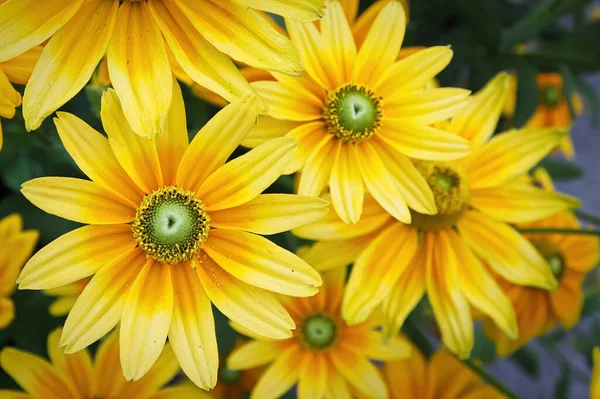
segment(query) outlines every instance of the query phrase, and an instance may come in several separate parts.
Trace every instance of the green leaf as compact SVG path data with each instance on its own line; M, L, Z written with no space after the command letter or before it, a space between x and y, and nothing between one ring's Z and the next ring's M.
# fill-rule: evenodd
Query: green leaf
M539 361L536 352L528 346L524 346L512 355L510 359L516 363L519 367L532 377L537 378L539 375Z
M569 35L564 36L559 42L547 44L542 47L542 51L552 53L556 61L563 62L576 69L587 70L600 68L600 46L598 46L597 40L600 35L600 20L577 26ZM576 61L581 61L586 60L585 64Z
M538 71L534 68L526 63L520 62L516 69L517 75L517 101L513 123L515 127L520 128L531 118L538 106L539 95L538 97L537 75Z
M590 106L590 110L592 117L592 122L595 127L600 127L600 101L596 89L582 77L578 76L574 76L574 81L577 91L587 100L586 105Z
M471 352L471 358L480 360L484 363L488 363L496 359L496 352L494 343L485 335L484 330L481 326L475 326L475 335L474 346Z
M561 369L561 373L559 378L555 385L554 394L554 399L565 399L569 398L569 392L571 383L571 379L570 375L569 368L564 365Z
M501 33L501 29L496 16L491 8L488 2L477 0L458 0L458 7L461 15L465 23L471 30L473 39L480 42L493 51L498 48L500 44Z
M547 158L541 161L537 166L545 169L555 181L568 181L578 179L584 176L585 172L583 169L573 162L568 161L552 157L554 158Z
M570 68L564 64L559 65L559 70L563 79L564 87L564 94L566 99L570 114L571 120L575 120L577 116L573 103L573 97L576 92L576 87L573 74L571 72Z

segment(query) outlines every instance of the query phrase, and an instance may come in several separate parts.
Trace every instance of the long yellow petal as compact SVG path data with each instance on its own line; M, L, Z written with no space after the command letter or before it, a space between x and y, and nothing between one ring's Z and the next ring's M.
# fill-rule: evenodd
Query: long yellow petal
M205 252L218 264L229 273L235 277L251 285L281 294L293 296L312 296L318 291L316 287L321 286L321 279L318 273L304 261L292 253L280 247L263 237L244 232L231 230L212 230L204 246Z
M325 0L237 0L237 2L246 6L252 8L283 16L284 17L293 19L304 22L311 22L323 16L323 10L325 7Z
M328 212L328 202L319 198L296 195L280 194L262 194L251 201L239 206L219 211L210 212L211 226L217 228L239 230L265 235L277 234L318 220Z
M156 263L150 259L135 280L130 289L124 304L121 322L120 339L121 365L126 379L136 381L143 377L154 364L163 350L171 322L173 307L173 288L170 269L169 265Z
M198 386L204 389L211 389L217 383L217 373L219 365L219 360L213 315L210 301L203 289L196 271L188 265L180 265L172 268L173 289L175 293L173 314L170 329L168 334L169 340L184 373Z
M20 93L15 90L0 66L0 116L6 118L10 118L14 117L16 110L14 109L21 104L21 97Z
M418 237L417 230L401 223L396 223L383 232L379 234L361 254L356 261L346 288L342 305L342 314L347 323L353 325L364 322L390 292L411 261L417 249L418 243Z
M238 146L256 122L258 115L258 99L254 96L247 96L230 104L216 114L196 135L183 156L177 171L177 185L192 191L197 191L207 178L225 163L229 157Z
M117 329L108 335L99 345L95 355L94 369L95 389L96 396L106 398L117 397L126 382L120 366L119 355L119 330Z
M324 57L323 62L329 66L325 71L329 74L330 80L335 86L339 86L352 80L352 75L357 55L357 50L353 36L347 19L341 4L337 1L333 1L328 4L323 20L321 22L321 31L324 45L322 53Z
M231 320L252 332L261 336L274 339L284 339L292 336L291 329L295 328L294 322L287 312L277 300L275 296L269 292L244 283L226 272L210 258L203 253L195 263L197 273L203 288L210 299L219 310Z
M455 88L434 88L436 89L409 91L382 101L386 117L390 119L404 121L415 124L426 125L430 125L447 120L455 116L464 106L470 102L469 96L470 90Z
M129 289L141 271L146 261L145 254L142 250L136 249L126 252L101 268L85 287L69 314L65 323L61 340L61 346L65 346L66 353L74 353L88 346L105 335L120 321L122 312Z
M87 224L115 224L132 222L135 215L135 209L123 200L94 182L73 178L51 177L44 177L31 180L23 184L21 191L26 198L35 205L46 212L70 220Z
M390 339L384 339L380 331L368 331L366 334L362 333L357 336L358 340L356 341L357 345L362 345L365 354L368 358L381 361L392 361L404 358L410 357L412 350L411 344L403 338L397 336Z
M326 357L317 352L304 354L303 359L298 359L299 373L299 380L297 386L297 393L298 397L307 398L325 398L330 377L330 368Z
M538 287L552 290L556 288L557 282L544 259L527 239L507 224L497 221L477 211L465 211L458 222L459 233L473 251L486 261L496 272L506 279L516 284Z
M279 357L282 346L278 341L250 341L237 348L232 351L227 360L227 367L236 370L242 370L249 369L270 363Z
M355 262L358 257L365 249L370 242L370 236L355 239L335 241L337 240L325 241L318 241L300 256L310 265L317 270L321 272L336 268L341 268Z
M361 394L370 399L383 398L387 398L387 389L382 377L375 366L366 359L350 348L341 348L331 352L330 357L337 370L354 389Z
M373 23L358 53L353 73L353 81L370 86L377 82L382 74L392 66L397 57L403 42L406 26L406 18L402 5L396 1L390 1L383 8Z
M207 1L201 2L185 0L174 0L196 28L204 37L219 50L244 63L262 69L278 71L291 75L299 76L302 68L298 52L289 40L278 32L264 19L257 13L248 8L233 2L221 2Z
M35 65L40 57L43 50L43 46L37 46L16 57L6 61L2 62L2 68L1 68L11 82L14 83L24 85L28 82L34 69Z
M510 131L496 136L487 144L477 149L465 161L467 175L472 189L494 187L502 184L517 176L525 174L555 147L561 139L569 134L566 129L523 129Z
M339 0L340 4L341 4L347 19L351 22L354 22L358 13L359 7L359 0Z
M207 178L198 190L198 195L210 211L225 209L241 205L254 199L276 180L294 159L297 146L295 139L283 137L268 141L251 150L247 153L227 163L217 170Z
M330 181L330 191L333 206L337 213L344 222L355 224L359 221L361 217L364 198L364 186L357 149L355 145L349 144L340 146L335 160L333 166Z
M11 59L42 43L68 22L82 5L85 0L51 0L40 2L36 0L12 0L3 2L0 6L0 62Z
M72 354L65 354L59 346L60 337L61 333L61 329L56 329L49 335L47 348L49 357L54 368L73 385L81 397L93 397L94 393L92 362L90 354L86 349Z
M158 134L162 134L172 97L172 74L163 38L160 30L153 18L146 2L124 2L120 6L112 39L108 51L108 65L111 81L122 104L125 116L132 130L137 134L146 138L153 138Z
M123 168L135 183L146 193L150 193L156 189L163 186L164 182L156 145L155 141L136 135L127 122L125 108L114 90L110 89L102 94L101 118L104 128L107 134L110 145L117 159Z
M277 359L265 372L260 378L251 393L250 399L274 399L278 398L289 390L298 380L298 357L300 354L300 348L297 346L291 346L280 353Z
M24 262L29 259L35 247L39 237L39 231L28 230L0 239L4 244L6 249L0 254L0 265L3 265L0 269L0 297L10 297L16 288L15 282L18 277Z
M250 131L246 137L242 140L241 145L249 148L253 148L271 139L281 137L298 127L305 126L305 123L277 119L267 116L262 116Z
M106 138L83 121L74 115L67 113L59 112L54 120L58 133L65 148L81 170L92 180L96 183L120 196L126 198L133 207L137 206L142 200L144 193L133 181L121 166L114 154Z
M118 0L91 0L86 2L64 27L55 34L46 45L26 87L23 102L23 114L27 130L31 131L37 129L45 118L72 98L79 92L90 79L96 67L106 52L114 28L119 4Z
M289 130L287 136L295 139L298 143L298 147L294 161L287 167L283 174L290 174L296 172L302 168L310 156L322 141L323 137L328 134L325 125L323 121L315 121L317 122L306 123Z
M296 121L302 122L309 121L313 121L322 118L323 110L323 103L317 98L313 98L277 81L260 81L250 84L256 91L266 102L269 109L268 115L277 119Z
M330 82L327 72L328 67L322 63L322 53L324 46L322 36L314 24L309 24L286 20L286 26L291 39L293 43L297 48L300 53L301 59L308 75L322 87L328 89L334 89L336 88L332 82Z
M335 140L333 135L326 135L316 147L311 155L307 159L301 174L298 189L298 194L310 196L319 196L326 187L330 179L332 169L338 149L342 145L341 141Z

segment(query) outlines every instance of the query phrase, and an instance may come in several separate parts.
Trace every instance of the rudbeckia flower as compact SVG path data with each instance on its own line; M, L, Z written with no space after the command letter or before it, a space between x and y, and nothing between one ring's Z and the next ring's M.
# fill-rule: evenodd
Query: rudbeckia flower
M88 277L66 285L45 291L44 292L45 294L56 298L50 305L49 309L49 313L56 317L66 316L72 308L76 301L83 291L89 281Z
M258 81L251 84L267 103L270 118L263 118L242 144L252 147L269 138L284 136L294 138L300 143L296 157L286 173L302 170L298 192L304 195L320 195L329 184L334 208L343 221L355 224L362 216L365 192L369 192L394 218L407 223L412 219L409 207L423 214L435 214L437 210L431 189L408 157L436 161L451 161L470 153L470 143L463 138L429 126L453 116L466 104L469 91L456 88L423 88L427 83L448 65L453 55L451 48L441 46L424 49L397 61L405 32L405 16L401 2L386 1L373 20L361 45L355 37L340 2L334 0L329 2L319 29L314 24L286 21L291 40L298 47L307 72L301 79L273 73L277 81Z
M321 15L325 0L269 1L245 0L223 1L205 0L49 0L41 2L34 0L8 0L0 3L0 62L8 60L49 39L25 91L23 109L27 130L37 129L43 120L79 92L90 79L95 68L106 53L111 81L122 104L126 119L135 133L150 138L163 131L171 100L172 86L172 74L167 51L171 51L176 61L195 82L217 93L230 101L252 90L233 63L231 57L252 66L298 76L303 67L298 52L289 40L277 32L252 9L267 11L303 21L315 20Z
M23 184L22 193L34 204L46 212L88 225L61 236L37 253L26 265L18 280L20 289L53 289L94 275L77 300L66 321L60 342L68 354L84 348L107 333L120 321L121 363L126 380L136 380L144 376L161 353L167 336L184 372L201 388L212 388L217 381L218 358L211 302L228 317L252 331L274 338L291 337L294 322L270 291L293 296L309 296L315 294L321 282L319 274L301 259L257 234L275 234L318 219L327 211L327 202L317 198L260 193L274 182L293 159L297 143L289 137L273 140L227 163L228 158L255 122L259 111L256 97L245 97L222 110L197 133L193 141L188 144L184 106L179 86L174 84L175 91L165 133L151 140L138 136L129 128L116 93L110 89L103 95L101 117L108 139L73 115L61 112L55 120L62 143L79 167L91 180L56 177L37 178Z
M595 267L600 259L600 243L597 237L581 235L539 234L526 234L525 236L545 259L558 282L558 288L553 291L542 290L534 287L515 285L498 276L500 287L510 298L516 313L520 336L515 340L509 339L491 323L487 322L483 325L487 334L495 343L498 354L502 356L509 355L534 338L550 331L559 323L566 329L574 327L579 320L584 298L581 287L586 273ZM563 211L538 221L520 225L525 228L581 229L582 227L573 212ZM541 184L547 191L554 191L551 179L545 171L537 169L533 184Z
M14 391L0 390L0 397L7 398L34 399L78 399L101 398L124 399L169 399L188 398L211 399L208 395L190 384L183 384L165 387L179 372L179 366L171 348L166 346L156 363L143 379L134 382L125 380L119 366L119 340L116 332L107 337L100 345L93 360L87 349L73 354L64 354L59 346L61 330L57 329L48 336L47 348L50 361L15 348L4 348L0 354L0 365L27 393Z
M21 105L21 94L15 90L12 84L18 84L25 85L28 81L31 75L35 65L41 54L42 47L37 46L22 54L6 61L0 62L0 118L6 118L11 119L15 114L15 108ZM0 122L0 150L2 149L3 143L3 137L2 126Z
M485 265L511 283L555 290L557 282L548 264L532 243L509 224L530 222L579 205L579 201L565 195L545 191L532 186L522 176L545 156L568 132L558 129L529 129L508 131L492 137L507 93L509 75L501 73L490 82L449 122L448 131L470 141L474 149L473 154L457 161L421 161L415 166L431 189L439 212L435 215L427 215L414 210L411 225L399 222L380 208L371 207L367 224L361 221L351 229L329 216L313 225L295 229L300 237L343 241L322 242L306 259L332 256L329 251L349 263L351 254L356 257L342 305L342 316L351 325L364 321L382 303L385 320L384 331L389 337L399 329L407 316L426 293L446 346L461 357L468 357L473 345L473 329L471 306L489 317L511 339L517 338L517 324L515 314L508 296L502 291ZM318 269L333 266L331 262L313 264ZM324 238L315 227L328 232ZM366 234L370 240L360 240ZM381 227L373 232L373 225Z
M22 218L19 214L14 213L0 220L0 245L3 249L0 252L0 329L7 327L13 320L15 315L13 302L10 297L14 292L16 288L15 282L24 263L31 255L38 240L39 232L32 230L23 230L23 223Z
M318 294L313 297L300 299L292 298L285 300L284 305L294 319L298 327L293 336L285 340L272 340L254 335L255 340L243 345L232 353L228 359L228 368L242 370L263 365L268 365L251 394L251 399L277 399L297 383L299 399L328 397L338 399L352 398L350 391L359 393L361 397L377 399L388 397L387 389L379 371L369 360L389 361L407 357L411 349L407 342L399 337L392 338L384 343L377 317L372 317L355 326L349 326L342 319L339 309L345 286L346 267L339 267L323 274L323 285Z
M390 399L418 398L423 399L459 399L470 398L501 399L506 397L491 386L486 384L471 370L455 358L451 353L444 349L437 350L428 361L418 350L414 349L410 358L385 363L383 373L390 392Z

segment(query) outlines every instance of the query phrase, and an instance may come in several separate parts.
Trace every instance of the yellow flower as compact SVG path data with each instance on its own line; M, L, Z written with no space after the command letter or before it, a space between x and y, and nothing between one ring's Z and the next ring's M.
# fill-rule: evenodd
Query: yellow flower
M593 351L593 369L591 378L590 389L590 399L600 399L600 347L595 347Z
M6 327L13 321L14 315L14 306L13 302L10 298L16 288L15 282L24 263L31 255L38 240L39 232L32 230L23 230L23 221L19 214L13 213L0 220L0 241L2 248L0 252L0 330Z
M350 398L350 388L366 397L378 399L387 397L387 389L379 371L368 359L387 361L406 357L410 351L410 346L402 339L398 337L391 338L384 344L381 332L375 329L380 325L376 317L372 317L355 326L349 326L342 320L339 309L344 290L346 267L338 267L323 274L323 286L317 295L310 298L289 298L283 303L299 327L292 338L278 341L267 339L254 335L255 340L245 344L233 352L228 359L228 368L242 370L263 365L270 364L252 391L251 399L263 399L278 398L298 383L298 399L329 397L339 399Z
M390 399L414 398L425 399L456 399L471 398L500 399L505 396L486 384L471 370L455 358L451 353L444 349L440 349L428 360L417 350L412 350L412 356L408 359L384 363L384 376L390 391Z
M73 354L65 355L59 346L61 330L57 329L48 336L48 353L50 362L40 357L12 348L4 348L0 354L0 366L27 392L0 391L0 397L18 398L73 399L105 398L120 399L161 399L192 398L209 399L208 395L197 388L187 384L162 388L174 378L179 371L178 363L170 347L166 346L158 360L143 379L133 382L125 380L119 366L119 340L116 331L108 336L100 345L96 353L94 362L86 349Z
M559 284L556 290L552 292L532 287L516 285L498 277L498 281L502 289L510 298L516 313L520 336L515 340L509 339L491 323L485 322L485 331L496 344L497 351L502 356L509 355L534 338L550 331L559 323L565 328L572 328L578 322L584 298L581 286L586 273L597 265L600 258L599 241L597 237L577 235L537 234L526 234L525 236L538 250L546 260ZM580 223L572 212L564 211L535 222L519 225L526 228L552 228L581 229ZM552 183L546 172L540 169L536 173L535 184L542 184L546 190L553 191Z
M21 95L13 88L12 83L25 85L30 77L34 67L42 51L42 47L38 46L33 48L22 54L6 61L0 62L0 118L6 118L11 119L15 113L15 108L21 105ZM2 149L3 141L2 127L0 122L0 150Z
M83 291L89 281L88 277L67 285L43 291L47 295L58 298L49 306L49 313L56 317L66 316L72 308L76 301Z
M312 21L321 15L325 0L246 0L224 1L202 0L51 0L40 2L36 0L10 0L0 3L0 62L8 60L49 39L24 94L23 109L27 130L37 129L43 120L75 95L89 80L102 58L106 53L111 81L122 104L126 118L135 133L151 138L164 130L172 94L172 73L168 55L169 50L177 62L194 81L231 101L252 90L229 57L263 69L272 70L298 76L302 68L298 52L287 38L278 33L255 12L253 8L271 12L302 21Z
M468 357L473 345L472 306L490 317L504 333L513 338L517 337L517 324L510 300L502 291L484 264L488 264L494 271L513 283L549 289L556 289L557 283L547 263L531 243L508 224L529 222L578 205L578 201L570 197L537 189L520 177L542 159L567 132L557 129L530 129L509 131L492 137L507 93L508 75L501 73L490 82L448 124L449 131L469 140L474 148L473 154L455 162L421 161L416 167L432 189L439 214L427 215L413 211L412 226L396 221L381 208L370 207L367 221L347 227L330 215L314 224L296 229L295 233L301 237L336 241L319 243L306 258L309 262L322 257L337 256L346 264L355 261L343 301L342 314L350 324L360 323L368 317L378 305L382 303L385 318L384 331L389 337L400 328L406 317L426 293L440 328L444 343L453 352L462 357ZM321 270L334 266L331 262L314 262L314 267ZM364 241L365 235L376 238Z
M330 1L320 24L321 32L315 25L286 21L291 40L299 49L307 73L300 79L273 73L277 81L259 81L251 84L269 105L269 118L262 118L242 144L252 148L270 138L283 136L295 138L300 143L296 158L285 173L291 173L303 168L298 190L300 194L318 196L329 183L334 209L346 223L356 223L361 217L365 192L369 191L388 212L401 221L411 222L409 207L426 214L436 214L434 198L427 184L409 159L451 160L466 156L470 151L468 140L428 125L452 117L467 101L469 91L455 88L427 89L422 88L451 61L452 49L442 46L425 49L397 61L405 31L405 18L402 5L396 1L386 1L376 15L362 45L358 45L339 1Z
M203 127L189 145L183 99L178 85L174 84L173 102L167 121L165 133L151 141L136 135L127 124L116 92L109 90L103 94L101 117L108 139L71 114L59 113L55 121L62 142L79 167L93 181L47 176L23 184L22 192L34 205L49 213L88 225L65 234L38 252L26 265L18 280L20 289L51 289L63 286L95 274L77 300L66 321L61 341L68 354L81 350L104 335L121 321L121 363L127 380L141 378L157 359L168 337L184 372L201 388L210 388L216 384L218 359L211 302L232 320L255 332L274 338L290 337L294 322L270 291L295 296L314 295L321 282L319 274L301 259L257 234L275 234L318 219L327 211L327 202L316 198L291 195L260 193L274 182L293 159L297 145L292 138L274 139L229 162L225 162L257 119L258 107L256 96L244 97L225 108Z

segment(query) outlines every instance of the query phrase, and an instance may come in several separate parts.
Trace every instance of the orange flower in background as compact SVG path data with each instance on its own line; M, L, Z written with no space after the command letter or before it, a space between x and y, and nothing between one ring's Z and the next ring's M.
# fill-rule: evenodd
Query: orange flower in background
M45 294L57 298L49 307L49 313L54 316L58 317L67 315L74 305L77 299L81 294L89 281L88 277L69 284L61 287L60 287L43 291Z

